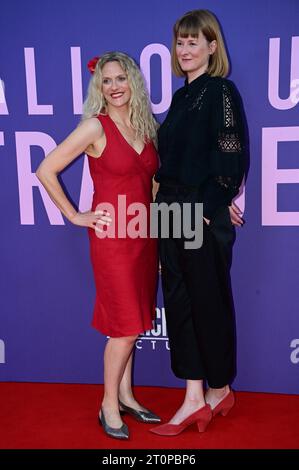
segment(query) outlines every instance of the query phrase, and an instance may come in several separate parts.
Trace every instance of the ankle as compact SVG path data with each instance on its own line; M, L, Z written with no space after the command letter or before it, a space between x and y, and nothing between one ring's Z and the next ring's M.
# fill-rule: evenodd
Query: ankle
M183 406L190 406L193 408L199 408L203 406L205 406L206 403L205 402L204 397L186 397L184 401Z
M132 396L133 398L133 390L131 386L124 385L120 384L119 391L119 398L122 399L130 399Z
M221 399L225 397L230 392L230 388L229 385L227 385L221 388L214 388L210 387L207 393L209 395L211 395L218 399Z
M101 404L101 409L105 410L103 411L106 412L119 412L119 406L118 402L115 402L115 400L111 400L103 399L102 403Z
M133 395L131 394L121 394L120 392L119 397L119 401L125 403L123 404L130 403L131 403L136 400L135 399Z

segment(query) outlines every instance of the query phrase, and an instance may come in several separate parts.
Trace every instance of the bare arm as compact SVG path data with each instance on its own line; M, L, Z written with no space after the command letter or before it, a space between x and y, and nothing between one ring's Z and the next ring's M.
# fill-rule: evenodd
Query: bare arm
M92 226L92 220L89 218L85 220L76 220L78 213L66 196L58 180L57 175L81 154L83 153L88 146L101 139L104 135L103 129L99 121L93 117L83 122L60 144L51 152L45 158L36 171L36 175L43 185L54 203L69 220L77 225Z

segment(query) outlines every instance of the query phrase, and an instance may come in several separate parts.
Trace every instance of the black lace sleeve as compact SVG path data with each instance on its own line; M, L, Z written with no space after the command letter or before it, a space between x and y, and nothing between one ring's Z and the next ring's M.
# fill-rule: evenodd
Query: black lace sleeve
M231 204L233 198L238 194L244 175L246 163L246 147L245 138L246 132L245 117L241 98L234 84L228 80L217 78L212 84L211 90L212 94L212 104L210 118L210 126L212 143L209 158L209 178L205 187L204 196L204 216L211 220L219 208Z

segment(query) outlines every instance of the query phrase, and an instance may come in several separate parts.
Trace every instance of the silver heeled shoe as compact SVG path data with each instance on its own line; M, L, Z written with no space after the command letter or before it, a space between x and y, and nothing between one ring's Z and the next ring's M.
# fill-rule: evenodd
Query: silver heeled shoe
M119 428L113 428L108 425L106 421L105 416L103 412L103 409L101 409L101 415L98 415L99 424L103 426L103 429L105 433L109 436L117 439L121 439L125 440L129 438L129 432L128 428L126 424L124 424Z
M122 413L126 413L130 415L140 422L147 423L157 423L161 422L161 418L154 413L148 410L147 411L137 410L126 405L120 401L119 402L120 408L120 412Z

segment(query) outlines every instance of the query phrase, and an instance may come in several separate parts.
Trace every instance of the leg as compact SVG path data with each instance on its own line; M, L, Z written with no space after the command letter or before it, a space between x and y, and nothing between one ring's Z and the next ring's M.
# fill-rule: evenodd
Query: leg
M233 379L235 372L235 340L234 311L231 293L228 258L224 254L225 245L219 238L214 235L214 227L211 228L204 224L204 241L201 249L189 250L184 250L182 268L187 290L189 294L192 307L193 324L200 351L200 355L205 369L207 382L214 389L226 389L227 384Z
M162 284L168 336L170 345L171 366L174 373L178 378L193 380L202 380L205 376L205 371L201 359L194 327L192 315L190 297L184 280L181 266L182 250L181 243L173 238L159 240L159 248L162 270Z
M132 385L132 372L133 354L133 350L127 362L125 370L120 383L119 392L119 398L121 402L130 407L136 410L147 411L146 409L137 402L133 394Z
M122 422L119 411L119 388L128 360L137 337L138 336L127 336L129 337L115 338L110 338L107 343L104 355L104 395L102 403L102 407L104 411L106 420L108 425L114 428L118 428L122 426Z
M187 380L186 388L186 392L184 401L181 407L177 411L175 415L173 416L169 422L171 424L179 424L186 418L197 410L205 406L205 402L203 386L203 380Z
M190 296L187 290L183 275L182 266L183 254L183 246L181 241L171 238L159 239L159 251L162 268L162 283L168 333L171 351L171 363L173 371L177 377L183 378L187 379L185 399L183 403L169 422L169 424L179 424L187 417L199 409L205 406L205 403L202 378L205 378L205 371L200 355L193 322Z
M162 229L163 224L159 220L159 253L162 271L162 286L166 319L170 348L171 366L174 373L177 377L188 380L202 380L205 376L205 370L200 355L193 322L190 298L183 275L182 268L182 254L183 248L182 241L174 236L176 225L176 219L170 215L169 220L169 236L165 238ZM188 197L178 195L176 191L173 193L161 185L161 186L156 198L156 203L163 203L170 204L179 202L189 202Z
M170 273L169 266L175 260L174 252L168 254L168 266L167 276L171 275L170 284L175 287L175 294L171 296L178 306L178 310L171 308L171 314L179 318L180 312L183 306L186 314L189 299L192 322L191 326L196 336L199 352L202 362L203 372L210 382L210 387L206 395L206 401L213 409L229 394L230 390L227 384L232 377L234 360L233 359L234 346L233 327L233 306L231 294L229 271L230 265L218 242L205 226L205 245L198 250L181 250L180 243L176 244L179 251L178 262L176 268L184 285L185 298L184 305L178 303L178 298L174 299L180 290L175 282L173 265ZM205 400L202 380L191 380L189 366L185 352L181 356L182 368L188 376L186 394L183 404L171 420L169 424L178 424L195 411L205 405ZM177 338L184 337L183 329L179 328ZM168 324L174 323L172 317ZM215 331L215 324L220 325Z
M205 397L206 401L213 409L229 394L230 390L228 383L232 380L235 370L235 338L234 307L231 287L230 272L232 257L232 249L235 238L235 230L231 223L228 210L224 208L217 216L209 227L204 226L205 242L203 247L197 253L185 252L185 278L191 297L193 307L194 323L197 336L200 340L201 353L205 363L209 388ZM196 284L196 279L200 279L201 285ZM217 326L217 330L213 324Z
M209 388L205 396L206 403L210 404L211 408L213 409L229 394L230 390L229 384L225 386L217 389L215 388Z
M184 401L182 405L171 419L168 424L179 424L187 417L192 414L197 410L205 406L203 386L203 381L199 377L204 377L205 372L201 362L193 324L190 299L183 278L180 264L180 258L181 244L172 239L160 240L160 253L162 268L162 280L163 286L164 302L166 313L168 334L171 348L172 369L177 376L183 378L189 378L186 383L186 392Z

